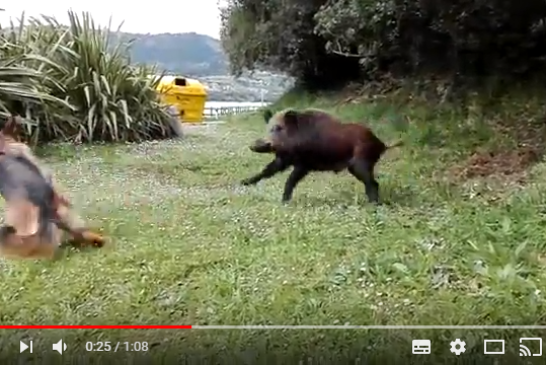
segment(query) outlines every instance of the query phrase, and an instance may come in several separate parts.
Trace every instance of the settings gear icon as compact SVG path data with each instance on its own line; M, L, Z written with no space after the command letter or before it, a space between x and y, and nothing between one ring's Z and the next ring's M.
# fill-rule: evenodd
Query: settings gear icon
M459 355L462 353L464 353L466 349L465 348L466 343L458 338L456 340L451 342L450 344L451 346L450 351L456 355L458 356Z

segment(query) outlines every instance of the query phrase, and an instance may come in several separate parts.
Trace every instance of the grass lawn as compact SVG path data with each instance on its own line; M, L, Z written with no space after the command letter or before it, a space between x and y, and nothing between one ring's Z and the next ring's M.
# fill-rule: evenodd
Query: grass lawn
M514 175L455 180L452 168L465 161L476 144L491 146L506 145L508 150L515 150L511 140L496 136L485 123L464 121L439 114L432 120L416 111L405 122L388 108L356 105L333 109L347 119L366 120L386 143L403 136L407 145L388 152L376 170L384 204L376 208L366 203L364 187L348 174L313 174L296 188L293 201L285 207L279 202L287 173L246 189L238 181L259 171L271 157L251 153L246 146L265 131L260 117L239 118L224 125L190 128L185 140L110 147L50 147L45 158L87 218L111 237L110 247L83 252L67 251L59 261L1 261L0 312L1 324L181 324L224 325L246 324L365 325L426 325L545 324L546 309L546 165L540 163ZM214 346L220 336L227 341L261 341L254 332L160 331L146 333L89 330L62 334L68 345L101 339L127 338L158 343L186 343L197 338ZM406 345L401 356L411 355L411 337L417 333L426 338L427 332L397 332L379 340L384 332L374 332L374 338L338 330L337 341L364 341L374 347L396 338ZM293 343L306 339L327 349L335 344L327 333L293 332ZM474 345L483 354L481 338L463 331L469 353ZM506 347L517 353L517 340ZM447 344L457 333L447 332ZM45 339L48 354L51 346Z

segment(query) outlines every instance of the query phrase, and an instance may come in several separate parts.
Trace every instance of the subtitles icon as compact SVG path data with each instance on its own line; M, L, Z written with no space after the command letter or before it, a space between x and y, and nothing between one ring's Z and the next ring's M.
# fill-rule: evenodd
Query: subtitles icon
M431 352L431 341L426 339L423 339L419 340L412 340L412 353L415 354L430 354Z
M520 356L542 356L542 338L520 338L519 353ZM523 344L523 341L533 342L538 343L538 353L533 353L528 347Z
M505 341L503 340L486 340L488 339L484 340L484 354L505 354Z

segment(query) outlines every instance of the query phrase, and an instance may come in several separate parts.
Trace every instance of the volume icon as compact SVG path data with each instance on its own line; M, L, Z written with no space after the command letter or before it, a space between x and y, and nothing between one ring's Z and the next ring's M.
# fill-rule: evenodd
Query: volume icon
M22 341L20 341L20 353L21 353L27 350L28 348L30 353L33 353L33 342L31 341L28 343L31 345L28 345Z
M53 344L52 347L54 351L56 351L60 354L62 354L64 350L65 352L67 348L67 346L65 342L64 344L62 339L58 342Z

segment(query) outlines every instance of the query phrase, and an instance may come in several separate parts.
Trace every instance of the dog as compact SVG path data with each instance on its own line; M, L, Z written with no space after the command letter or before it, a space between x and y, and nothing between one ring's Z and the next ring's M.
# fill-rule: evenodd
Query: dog
M3 159L0 163L0 170L4 172L0 179L0 190L4 198L9 203L6 212L6 221L15 221L20 227L8 222L0 235L3 239L4 247L9 247L8 251L13 251L13 247L19 247L18 256L49 256L60 243L63 230L71 237L73 245L78 246L89 245L101 248L105 243L105 239L100 235L93 232L85 226L83 220L75 213L69 200L60 192L60 188L53 177L53 173L41 163L28 146L18 140L19 132L19 122L12 116L0 131L0 155Z
M55 193L52 187L29 160L21 156L8 155L4 148L5 144L0 135L0 193L7 203L5 214L4 224L0 229L0 251L6 256L35 257L53 257L60 242L60 231L58 227L61 223L57 211L61 201Z
M338 173L346 169L356 178L364 184L367 197L370 203L379 203L379 185L374 176L374 167L384 153L389 149L403 145L401 140L389 146L385 145L366 125L355 123L344 123L333 115L318 109L306 109L301 111L286 109L275 113L268 110L264 110L264 118L268 126L267 137L258 139L249 148L256 153L263 153L274 154L275 158L259 173L242 181L242 185L254 185L263 179L267 179L293 166L293 170L286 181L282 198L282 202L287 202L291 200L295 188L311 171L330 171Z

